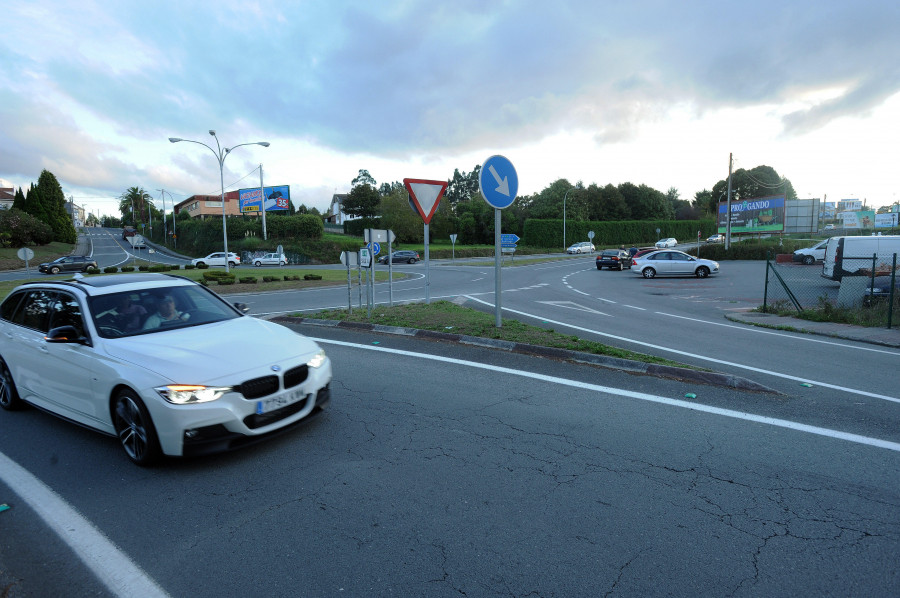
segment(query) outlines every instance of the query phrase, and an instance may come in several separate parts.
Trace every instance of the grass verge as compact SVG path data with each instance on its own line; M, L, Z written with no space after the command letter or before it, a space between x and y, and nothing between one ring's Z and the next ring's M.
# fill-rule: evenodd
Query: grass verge
M556 332L552 330L530 325L511 319L503 319L501 328L495 327L495 315L460 306L447 301L440 301L429 304L408 304L391 307L378 307L372 311L372 319L367 318L367 309L357 309L351 314L346 310L332 310L319 312L313 316L320 319L368 323L458 334L564 349L654 364L682 367L691 367L677 362L641 353L630 351ZM297 314L298 317L309 317L309 314Z

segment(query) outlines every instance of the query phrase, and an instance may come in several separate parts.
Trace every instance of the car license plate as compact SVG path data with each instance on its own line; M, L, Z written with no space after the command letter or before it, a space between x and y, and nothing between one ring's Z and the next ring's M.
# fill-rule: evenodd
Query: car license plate
M296 389L257 402L256 411L257 414L262 414L270 412L292 404L304 399L307 395L302 389Z

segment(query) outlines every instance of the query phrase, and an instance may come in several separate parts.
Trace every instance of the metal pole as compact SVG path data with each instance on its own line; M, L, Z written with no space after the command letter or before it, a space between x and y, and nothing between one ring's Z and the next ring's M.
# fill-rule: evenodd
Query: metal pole
M424 232L425 276L425 303L430 305L430 284L429 267L430 263L429 252L429 224L424 224Z
M767 298L768 282L768 278L770 265L769 258L770 260L770 255L769 251L766 251L766 268L764 288L764 300L763 305L765 314L768 310L767 309Z
M161 190L162 213L163 217L164 228L163 245L165 246L167 242L167 220L165 206L165 191Z
M352 316L352 287L351 270L351 266L350 262L352 261L349 256L353 254L347 251L346 264L347 269L348 301L348 311Z
M220 154L219 158L222 210L223 238L225 265L226 274L230 272L227 239L227 232L226 213L224 193L224 155Z
M264 192L263 177L263 166L261 163L259 167L260 175L260 188L261 200L262 222L262 228L264 242L267 239L266 216L265 194Z
M361 260L358 251L357 254L357 271L358 279L357 283L358 291L358 303L360 310L362 307L362 273Z
M563 223L563 248L564 252L567 248L566 241L566 205L567 195L569 190L567 190L564 196L564 200Z
M495 301L495 324L497 328L502 328L501 307L501 210L495 207Z
M892 323L892 315L894 307L894 294L896 275L897 255L895 252L893 255L890 290L889 292L888 321L887 325L888 329L891 329Z
M388 248L387 259L389 275L389 306L392 307L393 305L393 299L392 276L392 251L391 236L391 232L392 231L388 230Z
M727 251L730 247L731 241L731 207L732 185L732 168L733 164L732 157L732 152L729 155L729 170L727 186L726 209L726 227L725 248Z

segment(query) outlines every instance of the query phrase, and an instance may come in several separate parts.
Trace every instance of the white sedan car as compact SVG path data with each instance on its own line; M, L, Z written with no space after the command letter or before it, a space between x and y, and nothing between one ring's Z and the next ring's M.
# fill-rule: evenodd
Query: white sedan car
M315 342L283 326L245 315L240 304L231 305L209 289L182 277L145 273L85 278L78 274L75 280L20 284L0 305L0 407L11 412L27 404L117 438L128 457L138 465L149 465L163 455L190 456L232 449L286 430L320 409L330 399L331 361ZM3 425L15 425L9 418Z
M287 262L285 255L278 253L268 253L260 257L253 258L252 262L254 266L259 267L265 265L270 265L285 266Z
M240 258L237 254L230 252L227 255L227 260L225 252L214 252L205 257L201 258L193 259L191 263L195 266L199 266L203 265L208 266L225 266L227 261L227 263L230 267L235 267L241 264Z
M676 247L678 243L676 238L667 238L658 241L655 245L658 248L671 248Z
M658 276L680 276L691 275L702 278L719 273L719 263L711 260L696 258L681 251L673 250L663 250L648 253L634 259L632 264L631 271L646 278L654 278Z
M580 242L572 245L567 249L567 253L570 254L593 253L595 250L595 246L590 242Z

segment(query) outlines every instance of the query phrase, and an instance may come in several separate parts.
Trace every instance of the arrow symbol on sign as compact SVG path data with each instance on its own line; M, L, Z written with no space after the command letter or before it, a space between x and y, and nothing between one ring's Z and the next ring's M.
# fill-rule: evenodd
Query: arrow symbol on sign
M508 196L510 195L508 182L508 178L506 177L501 178L492 164L489 167L489 172L491 173L498 185L496 191L504 195Z

